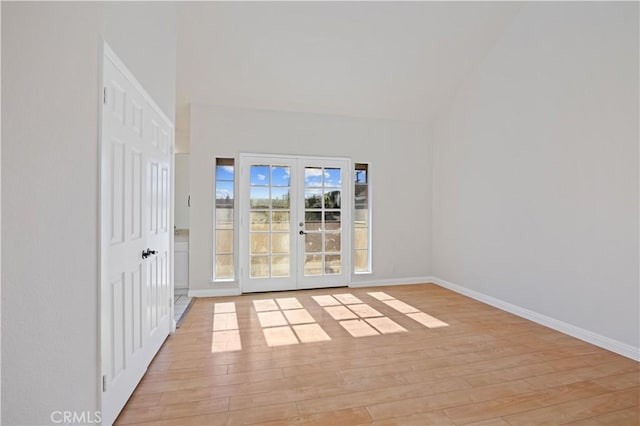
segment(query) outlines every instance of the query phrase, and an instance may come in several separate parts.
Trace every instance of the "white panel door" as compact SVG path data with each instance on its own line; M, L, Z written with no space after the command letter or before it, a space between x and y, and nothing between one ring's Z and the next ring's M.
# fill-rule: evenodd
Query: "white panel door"
M350 281L351 212L350 161L345 159L308 158L304 157L282 157L262 155L240 155L240 250L241 288L243 292L277 291L310 288L347 286Z
M169 333L171 324L170 273L170 178L171 123L159 116L154 106L116 57L106 48L103 67L103 98L101 124L101 318L102 418L105 425L113 422L140 380L160 346Z

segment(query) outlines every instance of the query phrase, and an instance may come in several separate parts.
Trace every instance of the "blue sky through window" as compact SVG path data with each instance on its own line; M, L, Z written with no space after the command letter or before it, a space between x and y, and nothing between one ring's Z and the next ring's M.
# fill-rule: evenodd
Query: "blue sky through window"
M285 166L272 166L272 181L271 186L290 186L290 168Z
M218 180L216 183L216 199L227 199L225 198L234 199L233 182L222 181Z
M250 183L252 186L257 185L269 185L269 166L252 165L250 169Z
M234 177L234 166L226 165L220 165L216 166L216 181L224 180L233 181Z

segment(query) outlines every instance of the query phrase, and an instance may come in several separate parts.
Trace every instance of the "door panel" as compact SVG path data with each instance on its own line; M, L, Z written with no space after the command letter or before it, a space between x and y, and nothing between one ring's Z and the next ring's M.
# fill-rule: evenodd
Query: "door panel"
M101 295L101 321L102 417L104 423L111 424L135 388L153 357L170 331L171 321L169 272L171 259L169 255L170 239L170 157L169 140L164 142L164 153L162 132L168 136L172 125L158 115L151 103L120 64L116 65L110 54L104 57L103 71L104 99L101 115ZM143 259L142 252L148 248L155 250L156 255ZM151 119L155 119L157 143L153 142L154 134Z
M296 216L292 199L296 193L296 186L292 178L295 173L296 161L291 159L243 156L241 160L240 174L241 178L240 188L243 199L240 206L241 210L240 246L242 287L245 292L296 289L296 259L294 255L296 248L295 228L292 222Z
M298 161L298 173L301 180L299 215L303 240L298 253L300 267L298 273L298 288L338 287L348 285L350 281L351 210L350 161L342 159L301 158Z
M287 290L303 288L341 286L348 285L350 274L350 257L343 254L349 253L350 239L349 227L342 227L343 220L350 221L350 203L343 205L342 199L350 200L347 176L351 167L348 160L242 155L240 163L240 207L241 211L240 246L241 287L243 292Z

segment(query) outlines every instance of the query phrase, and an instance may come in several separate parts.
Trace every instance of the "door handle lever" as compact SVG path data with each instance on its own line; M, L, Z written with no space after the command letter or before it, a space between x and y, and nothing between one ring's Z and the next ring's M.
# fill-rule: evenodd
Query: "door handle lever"
M142 259L145 259L153 255L157 254L157 251L153 250L150 250L148 247L147 249L142 251Z
M301 230L299 231L299 235L306 235L307 233L305 231Z

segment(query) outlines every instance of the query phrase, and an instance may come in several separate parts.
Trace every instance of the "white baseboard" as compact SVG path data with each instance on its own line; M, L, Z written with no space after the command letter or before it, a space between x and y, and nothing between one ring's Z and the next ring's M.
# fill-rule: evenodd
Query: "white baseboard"
M349 285L350 288L372 287L377 286L403 285L412 284L420 284L429 283L433 281L433 277L426 276L424 277L419 277L399 278L393 279L371 280L364 280L352 281Z
M232 296L236 296L241 295L241 290L238 288L213 288L209 289L196 289L188 291L188 297L215 297Z
M640 349L627 344L573 325L504 301L450 282L436 277L429 277L429 281L424 282L432 282L455 292L469 297L508 312L532 321L568 335L598 346L634 360L640 361Z

